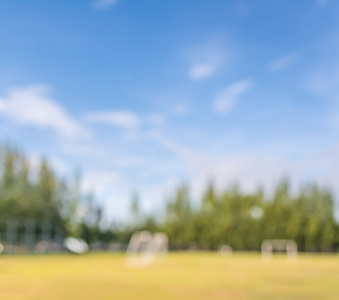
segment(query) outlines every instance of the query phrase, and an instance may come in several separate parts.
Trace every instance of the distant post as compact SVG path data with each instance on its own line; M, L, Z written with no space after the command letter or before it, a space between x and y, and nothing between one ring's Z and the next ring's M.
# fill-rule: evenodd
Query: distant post
M26 249L31 252L33 252L35 247L35 238L36 228L36 224L35 220L31 219L26 219L25 224L25 237L24 237Z
M18 220L15 218L9 218L7 219L6 238L6 252L11 253L12 253L15 251L15 247L17 242L17 234Z
M62 251L63 247L63 236L62 231L63 233L61 226L57 224L55 226L54 239L57 246L57 251Z
M52 225L49 221L43 221L41 224L41 241L40 246L41 244L41 249L39 249L43 252L45 252L48 250L48 246L50 242L51 235Z

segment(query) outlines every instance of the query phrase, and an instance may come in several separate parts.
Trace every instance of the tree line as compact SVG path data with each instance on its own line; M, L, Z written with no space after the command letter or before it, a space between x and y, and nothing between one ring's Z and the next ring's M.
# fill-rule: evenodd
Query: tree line
M334 199L330 190L312 184L301 187L297 193L292 193L289 187L288 181L282 181L276 187L273 194L269 196L261 189L252 193L244 193L235 186L224 191L217 191L212 181L199 199L192 200L187 185L179 186L170 198L164 201L164 210L153 215L143 215L140 211L139 199L135 193L131 200L131 215L135 221L119 226L102 226L104 208L95 199L94 195L83 195L80 190L81 177L76 175L71 178L60 178L47 161L42 158L38 164L33 164L22 151L8 144L2 144L0 148L0 233L5 231L5 219L16 217L50 222L59 226L65 236L73 236L83 238L89 243L102 242L106 243L115 242L126 244L134 231L139 230L161 231L169 235L170 248L179 250L188 249L216 250L223 245L230 245L233 249L246 250L259 250L263 239L294 239L301 251L336 251L339 246L339 227L334 215L335 211ZM23 227L18 229L24 231Z
M101 214L101 208L93 204L92 197L80 195L80 177L76 175L71 178L59 178L56 173L46 159L41 159L35 163L30 159L21 151L8 143L0 145L0 233L4 234L8 225L7 220L23 221L18 223L18 234L25 232L25 221L28 220L40 223L46 223L53 224L61 233L64 236L70 235L79 236L83 235L82 230L84 222L93 227L97 226L98 218L96 220L95 215ZM82 216L80 207L86 212L86 216ZM37 235L42 228L36 227Z
M333 197L330 190L318 186L314 184L307 185L299 189L298 193L291 193L288 181L281 181L277 186L272 196L267 196L261 189L253 193L242 193L236 186L218 193L212 183L208 185L199 202L195 204L191 200L188 187L184 185L178 188L175 194L167 203L164 219L153 223L158 230L162 230L168 234L170 242L172 248L181 249L196 249L215 250L224 245L230 245L233 249L244 250L259 250L262 242L267 239L294 239L301 251L336 251L339 245L339 227L334 215L335 210ZM149 227L146 222L144 228Z

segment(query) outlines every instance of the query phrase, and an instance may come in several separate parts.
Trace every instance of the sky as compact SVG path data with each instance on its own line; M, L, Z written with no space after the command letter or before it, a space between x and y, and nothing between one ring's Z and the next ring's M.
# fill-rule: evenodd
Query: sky
M189 183L193 199L197 199L209 181L213 180L220 190L237 183L242 190L250 192L261 186L268 191L283 178L288 178L294 187L313 182L331 188L339 202L339 2L332 0L229 0L96 0L0 1L0 141L9 141L23 149L34 162L43 156L49 160L60 176L70 176L80 170L82 177L82 189L84 193L93 192L109 218L120 220L128 218L131 195L135 192L139 193L142 210L146 213L160 210L165 200L180 183Z

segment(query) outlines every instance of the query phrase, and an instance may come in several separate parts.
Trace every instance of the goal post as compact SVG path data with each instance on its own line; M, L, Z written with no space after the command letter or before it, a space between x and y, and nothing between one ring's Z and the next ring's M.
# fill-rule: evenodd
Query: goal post
M153 235L152 242L152 250L154 254L166 254L168 251L168 236L164 233L156 233Z
M231 246L227 245L221 245L223 246L219 247L219 253L224 256L228 256L228 255L232 254L233 250Z
M134 232L132 236L129 243L127 250L127 254L135 254L140 253L144 254L148 252L151 252L151 248L152 236L150 232L146 231L141 231L139 232Z
M167 253L168 249L168 238L166 234L162 233L158 233L152 234L148 231L140 231L134 233L131 238L126 253L126 262L128 266L133 267L139 267L148 265L152 263L156 255L163 254Z
M274 251L282 251L286 252L288 260L295 260L298 256L298 248L296 243L294 240L284 239L273 239L271 240L266 240L262 242L261 248L262 258L266 260L271 259Z

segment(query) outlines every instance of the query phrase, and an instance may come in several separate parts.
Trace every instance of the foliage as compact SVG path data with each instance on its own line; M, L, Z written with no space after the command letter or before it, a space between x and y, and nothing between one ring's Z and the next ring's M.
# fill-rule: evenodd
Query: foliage
M259 250L263 239L292 239L296 241L300 250L309 251L335 251L339 245L339 227L334 217L334 201L331 192L314 184L302 187L297 193L291 193L288 181L282 181L275 189L273 195L269 197L260 189L256 192L248 194L241 192L236 186L221 192L216 190L213 181L209 183L199 202L192 202L187 184L179 186L171 198L166 201L163 218L141 215L138 193L134 193L131 202L131 214L134 220L127 225L102 228L103 208L95 199L93 195L82 195L80 191L80 175L67 180L59 178L47 160L43 159L37 164L33 164L21 151L9 145L1 145L0 150L0 232L4 232L6 218L22 218L55 224L61 228L64 234L84 238L88 243L105 242L113 242L127 243L134 230L162 231L168 233L171 249L197 249L214 250L226 244L235 249L248 250ZM23 225L20 229L22 234L25 229Z
M172 199L167 202L165 219L158 226L157 230L162 230L168 234L171 247L175 249L205 249L214 250L226 244L235 249L246 250L259 250L263 239L292 239L296 241L300 250L305 251L335 251L339 245L339 228L334 217L334 200L329 190L320 188L316 185L309 185L302 188L294 196L290 191L288 181L282 181L276 188L272 197L265 196L262 190L249 194L241 193L236 186L219 194L215 189L213 183L209 184L201 198L199 205L193 209L187 186L183 185L177 189Z
M88 213L93 207L92 202L83 201L88 198L81 196L80 191L80 181L79 176L75 176L75 178L67 180L59 178L49 163L45 159L41 159L39 163L33 164L21 151L7 144L0 146L0 221L1 227L4 227L6 219L11 218L31 220L56 225L63 233L63 235L71 235L78 236L82 234L81 229L81 222L87 223L93 214ZM82 207L86 207L87 213L85 218L81 216L80 212ZM24 232L24 227L18 229ZM4 228L0 228L0 231L4 232ZM99 221L95 219L94 223Z

